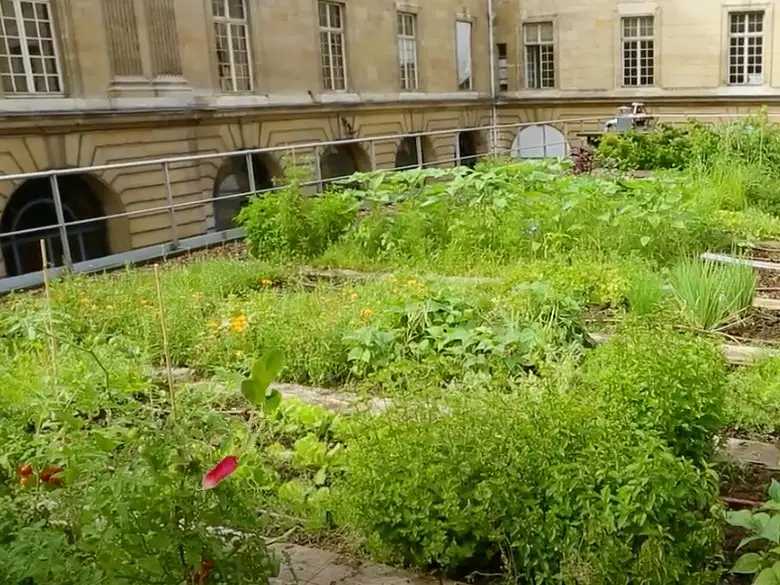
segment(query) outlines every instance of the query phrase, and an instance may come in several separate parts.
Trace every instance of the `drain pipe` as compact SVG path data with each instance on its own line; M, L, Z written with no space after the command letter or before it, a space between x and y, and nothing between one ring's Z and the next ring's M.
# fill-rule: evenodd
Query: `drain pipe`
M495 156L498 152L497 110L496 71L495 53L494 22L495 18L493 0L487 0L488 4L489 47L490 60L490 86L491 108L491 154Z

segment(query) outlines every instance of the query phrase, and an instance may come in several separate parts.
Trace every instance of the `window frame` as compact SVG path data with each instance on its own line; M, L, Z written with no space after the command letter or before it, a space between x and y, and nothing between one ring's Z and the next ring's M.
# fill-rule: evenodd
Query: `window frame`
M771 15L769 9L763 5L755 6L730 6L726 12L725 25L725 84L734 87L759 87L767 84L767 72L770 68L769 57L767 50L768 45L771 41L769 34L771 26ZM760 81L750 82L749 61L747 52L748 42L750 38L761 38L760 66L761 65ZM732 81L732 47L731 43L733 38L740 38L745 40L742 68L741 73L744 77L744 82ZM760 33L752 33L748 30L749 24L749 15L758 13L762 15ZM732 33L732 19L736 16L744 16L748 18L745 23L746 29L744 33Z
M399 65L399 86L402 92L415 92L420 90L419 53L419 37L418 14L408 10L398 9L396 12L397 41ZM403 62L402 57L404 50L404 46L410 44L413 46L414 64L414 83L410 85L408 71L407 69L405 78L404 71L405 66ZM404 18L408 18L412 24L413 30L413 35L405 34L401 25Z
M217 82L219 91L224 94L249 94L255 91L254 57L252 43L252 34L249 2L242 0L244 19L231 17L229 10L229 0L209 0L212 19L212 32L214 36L214 52L216 64ZM240 26L244 30L247 54L248 81L249 87L246 89L238 89L235 58L233 43L233 26ZM219 36L217 31L218 25L224 25L227 33L228 52L230 72L230 78L232 89L226 90L223 86L223 79L221 75L221 64L219 58ZM214 1L222 2L225 12L225 16L219 16L214 13Z
M63 97L65 93L65 87L63 69L64 64L61 56L58 37L59 23L55 13L55 4L50 0L6 0L12 3L14 13L13 20L17 28L17 36L19 40L21 54L13 55L8 44L4 18L0 18L0 41L3 47L0 51L0 59L8 60L9 72L0 74L0 95L9 98L42 98ZM37 14L36 5L41 4L46 5L48 16L47 22L50 28L50 37L34 37L40 42L44 40L50 40L52 44L52 56L35 55L43 60L53 59L56 68L56 80L59 87L58 91L35 91L35 80L36 74L32 70L32 64L22 8L23 3L31 4L33 7L34 21L38 30L37 23L41 22ZM27 86L27 91L16 91L16 83L13 78L21 75L13 73L12 57L20 57L22 61L24 78ZM10 77L15 91L8 92L4 87L2 77ZM46 73L44 64L44 71L43 76L48 88L49 78L55 75ZM10 49L5 53L4 48Z
M344 93L349 92L348 55L346 18L346 6L344 2L333 0L317 0L316 5L317 38L320 49L320 62L319 67L322 89L327 92ZM343 87L339 88L335 87L334 63L331 38L332 34L339 34L341 38L341 55L343 74ZM330 10L327 10L328 20L327 26L323 26L320 15L322 5L338 7L341 27L332 27L330 20ZM322 39L324 34L329 35L328 50L328 63L330 82L330 87L326 82L323 60L324 56Z
M629 89L658 87L659 62L658 37L658 26L659 20L656 13L638 13L636 14L624 14L619 17L619 35L620 87ZM642 53L644 49L644 43L652 43L652 73L651 83L643 82L643 74ZM635 43L636 57L636 83L627 83L627 43ZM636 20L636 34L632 36L626 36L626 23L631 20ZM649 19L652 25L652 34L642 34L642 21Z
M554 19L541 19L537 20L531 20L523 22L520 31L522 38L524 86L525 89L538 91L555 89L558 87L557 52L556 33L557 27ZM543 80L543 48L551 48L551 53L552 65L551 69L553 85L544 85ZM538 48L539 70L539 85L534 87L531 83L532 78L531 71L530 48ZM543 41L541 32L544 25L549 25L551 30L551 41ZM538 32L534 41L530 43L527 32L530 27L538 27Z
M458 91L471 92L475 91L474 51L474 24L473 20L461 17L457 17L455 25L455 59L456 83ZM460 75L460 62L459 39L459 25L466 24L469 26L469 69L470 73L468 87L462 87L459 79Z

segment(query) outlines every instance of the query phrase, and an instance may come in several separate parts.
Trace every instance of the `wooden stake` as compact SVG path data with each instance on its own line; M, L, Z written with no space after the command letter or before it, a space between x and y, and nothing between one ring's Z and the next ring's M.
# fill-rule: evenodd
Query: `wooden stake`
M57 369L57 341L54 334L51 295L50 290L50 286L48 274L48 260L45 239L40 239L40 248L42 263L42 271L44 283L47 316L47 331L49 339L49 344L51 367L53 377L55 384L58 376Z
M154 272L158 301L160 322L163 344L163 350L167 375L170 399L171 415L174 421L176 420L176 414L175 395L174 382L169 349L167 330L165 319L165 312L159 273L159 264L154 264Z

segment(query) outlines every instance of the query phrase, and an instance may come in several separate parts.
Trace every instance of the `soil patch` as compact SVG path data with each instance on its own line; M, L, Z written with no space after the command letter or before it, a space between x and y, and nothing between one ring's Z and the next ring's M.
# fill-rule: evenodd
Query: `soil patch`
M780 313L757 308L751 308L739 322L722 331L724 334L740 341L754 341L766 344L780 344Z
M761 296L776 299L780 299L780 272L760 270L757 291Z

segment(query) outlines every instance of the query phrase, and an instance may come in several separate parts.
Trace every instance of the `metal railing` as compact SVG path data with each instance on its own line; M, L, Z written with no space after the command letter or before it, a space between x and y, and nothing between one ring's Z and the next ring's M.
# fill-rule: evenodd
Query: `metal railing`
M0 233L0 244L14 238L34 239L35 235L58 233L62 255L61 265L52 267L53 277L62 272L85 272L109 269L168 255L242 237L242 231L237 229L213 231L182 239L176 213L191 208L216 205L223 201L242 199L255 194L267 194L285 187L279 186L263 189L257 189L254 167L256 155L285 155L293 161L306 154L313 163L314 179L301 184L322 190L328 183L345 179L349 176L323 177L323 152L330 147L367 146L370 169L388 171L459 164L467 157L509 154L510 148L501 147L497 138L503 134L507 139L502 142L511 144L518 130L535 126L557 126L566 137L573 125L584 129L585 124L603 124L607 117L584 117L453 128L419 132L360 137L338 140L309 142L222 152L211 152L79 167L0 175L0 181L20 183L32 179L48 179L58 223ZM149 167L160 169L160 186L164 186L165 204L146 208L66 221L60 184L61 176L94 174ZM167 213L170 238L162 243L74 263L69 237L69 230L103 222L110 230L109 220L130 219ZM244 157L248 179L249 191L176 202L170 171L178 165ZM399 143L406 138L415 140L417 159L416 164L405 167L378 167L377 146L383 143ZM424 159L424 139L455 138L449 145L454 151L454 156L430 161ZM38 285L43 281L41 271L0 278L0 292ZM488 138L488 149L483 152L461 153L459 136L463 133L480 133ZM549 148L563 146L567 142L547 143L545 134L543 144L522 148L547 156Z

